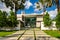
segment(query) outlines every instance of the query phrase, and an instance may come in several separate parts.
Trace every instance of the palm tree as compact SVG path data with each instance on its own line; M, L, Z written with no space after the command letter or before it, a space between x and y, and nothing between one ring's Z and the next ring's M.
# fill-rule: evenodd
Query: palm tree
M57 6L57 10L59 13L60 9L60 5L59 0L45 0L49 3L48 4L47 6L51 6L55 4Z
M57 10L59 12L60 11L60 7L59 6L60 5L59 3L59 0L47 0L49 6L55 5L54 4L57 6ZM50 2L50 1L52 1ZM51 3L51 2L53 2Z
M39 0L39 1L43 6L44 13L46 10L44 7L51 7L52 5L56 5L57 7L57 11L59 12L60 11L60 7L59 0ZM38 5L37 8L39 8ZM39 4L38 2L37 4Z
M58 13L60 10L60 6L59 8L60 3L59 5L59 0L55 0L57 7Z
M7 8L10 7L11 7L11 10L15 9L15 17L16 15L16 11L17 13L18 9L24 9L25 5L24 7L24 4L26 0L2 0L0 1L4 2Z
M37 9L40 9L38 10L43 9L43 15L44 15L47 7L51 7L52 3L52 0L38 0L40 1L36 3L37 5ZM42 5L43 8L39 7ZM50 4L49 5L49 3L50 3ZM40 6L40 4L41 4L41 5Z

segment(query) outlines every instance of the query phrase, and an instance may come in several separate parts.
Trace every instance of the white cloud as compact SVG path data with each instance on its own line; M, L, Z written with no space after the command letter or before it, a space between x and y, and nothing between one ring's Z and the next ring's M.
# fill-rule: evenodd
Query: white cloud
M38 12L40 10L36 8L36 9L33 10L36 12Z
M34 13L32 14L36 14L38 13Z
M49 14L51 19L55 18L57 14L57 9L54 10L48 11ZM43 14L43 12L41 14ZM47 12L47 11L46 11Z
M31 0L27 0L24 5L25 5L25 8L27 9L31 8L29 7L33 5L30 1Z
M11 7L7 8L4 3L0 2L0 10L5 11L8 13L10 12L10 8Z
M56 9L52 11L47 12L51 15L50 16L52 19L56 17L57 13L57 9Z
M0 10L5 11L8 13L11 11L10 9L6 8L2 9L0 9Z

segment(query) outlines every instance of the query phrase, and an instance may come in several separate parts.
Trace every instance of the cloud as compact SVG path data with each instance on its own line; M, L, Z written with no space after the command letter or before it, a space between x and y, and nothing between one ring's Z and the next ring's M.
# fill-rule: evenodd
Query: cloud
M57 14L57 9L54 10L48 11L49 14L51 19L54 19L56 17ZM43 14L43 12L41 14ZM47 12L47 11L46 11Z
M31 8L29 7L33 5L30 1L31 0L27 0L24 5L25 5L25 8L27 9Z
M35 10L34 8L34 12L38 12L40 10L36 8Z
M0 9L5 8L5 7L4 3L0 2Z
M11 7L7 8L4 3L0 2L0 10L5 11L8 13L10 12L10 8Z
M55 18L57 14L57 9L47 12L50 14L51 19Z
M0 10L5 11L8 13L11 11L10 9L6 8L2 9L0 9Z

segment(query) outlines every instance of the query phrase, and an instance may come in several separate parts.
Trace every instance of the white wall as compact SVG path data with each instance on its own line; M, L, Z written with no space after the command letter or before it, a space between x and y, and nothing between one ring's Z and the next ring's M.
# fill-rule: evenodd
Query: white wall
M53 21L51 26L49 27L44 27L44 22L41 22L41 30L52 30L50 29L54 30L58 30L57 29L55 24L57 23Z

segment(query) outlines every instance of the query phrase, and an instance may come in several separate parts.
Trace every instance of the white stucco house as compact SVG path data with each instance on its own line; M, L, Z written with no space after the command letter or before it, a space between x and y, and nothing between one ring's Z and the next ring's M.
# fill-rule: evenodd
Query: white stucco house
M21 13L23 14L17 14L17 19L19 22L17 29L21 29L21 25L20 27L22 21L24 24L25 19L23 22L23 17L36 17L36 27L38 27L42 30L51 30L51 28L47 27L44 27L43 18L43 14L27 14ZM51 25L52 29L52 30L57 30L56 25L55 26L56 22L52 22L52 27ZM20 21L21 21L21 22L20 23Z

